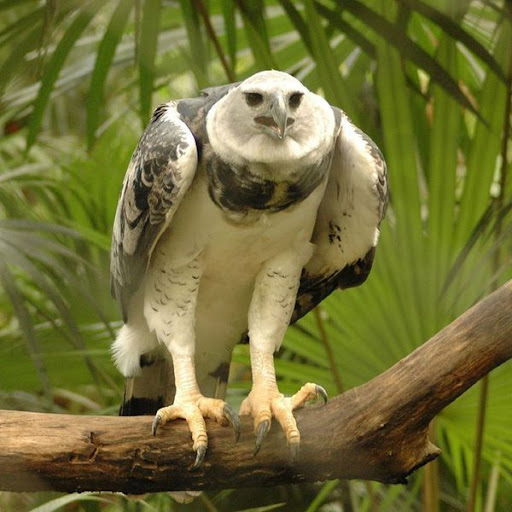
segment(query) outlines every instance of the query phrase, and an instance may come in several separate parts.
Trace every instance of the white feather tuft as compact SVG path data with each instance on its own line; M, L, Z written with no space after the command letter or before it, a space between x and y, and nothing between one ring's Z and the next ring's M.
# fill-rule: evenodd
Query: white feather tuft
M133 377L138 375L140 371L140 356L154 349L157 345L157 341L155 335L149 332L145 324L137 327L131 324L125 324L119 331L113 344L111 349L115 363L120 372L126 377Z

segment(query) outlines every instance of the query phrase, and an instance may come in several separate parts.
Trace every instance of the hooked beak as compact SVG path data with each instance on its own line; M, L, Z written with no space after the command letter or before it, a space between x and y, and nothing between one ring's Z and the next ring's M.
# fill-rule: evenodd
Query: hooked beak
M272 134L277 136L281 140L286 138L287 128L296 121L292 118L288 118L288 113L286 104L284 100L281 96L276 96L273 100L270 107L270 116L259 116L255 118L256 122L270 128Z

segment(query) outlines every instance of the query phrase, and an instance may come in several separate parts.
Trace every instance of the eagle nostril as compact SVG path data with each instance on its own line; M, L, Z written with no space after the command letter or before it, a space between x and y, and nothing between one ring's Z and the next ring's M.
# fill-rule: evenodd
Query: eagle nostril
M253 119L256 123L271 127L277 127L277 125L273 117L267 116L258 116Z

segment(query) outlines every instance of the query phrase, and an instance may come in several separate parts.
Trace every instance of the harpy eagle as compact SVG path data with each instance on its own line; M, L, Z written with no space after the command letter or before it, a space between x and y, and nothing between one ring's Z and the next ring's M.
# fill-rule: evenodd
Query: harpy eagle
M363 284L371 270L381 222L388 200L386 165L378 148L340 109L333 107L290 75L277 71L262 71L237 84L208 88L197 98L172 101L156 109L132 156L123 184L114 223L111 259L111 291L121 306L124 322L113 345L114 362L127 380L121 415L154 414L153 433L163 424L180 417L187 421L196 453L195 467L202 464L208 441L204 418L208 417L239 430L239 417L224 401L232 348L248 336L253 386L239 412L253 416L258 451L274 417L281 424L293 455L297 452L301 437L292 412L314 397L328 398L322 387L308 382L293 397L285 397L277 387L273 358L289 325L308 312L334 290Z

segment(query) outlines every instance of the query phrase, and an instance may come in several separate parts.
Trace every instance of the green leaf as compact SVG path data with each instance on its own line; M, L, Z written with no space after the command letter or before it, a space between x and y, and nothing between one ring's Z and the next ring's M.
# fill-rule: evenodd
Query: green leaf
M392 191L392 207L397 219L397 227L401 243L407 242L407 246L400 246L396 249L406 251L413 263L419 261L419 248L414 245L413 241L418 239L422 231L417 163L415 150L414 127L409 101L409 93L404 77L400 52L390 44L389 38L379 38L377 45L377 67L376 82L382 120L382 129L385 144L384 155L388 164L390 187ZM411 273L406 277L411 277L413 283L412 268L403 270Z
M481 95L479 99L480 111L489 124L477 123L474 135L471 140L471 145L467 163L467 174L464 181L464 189L460 204L460 212L458 220L459 229L455 241L456 247L460 250L468 238L489 204L490 189L496 167L496 163L500 150L500 141L505 109L506 88L496 75L488 72L481 88ZM494 52L496 60L505 67L509 65L512 48L512 28L510 23L502 23L499 35Z
M281 509L286 506L285 502L281 503L276 503L269 505L258 507L253 507L249 509L240 510L239 512L270 512L272 511Z
M343 19L341 10L330 9L320 2L315 1L315 6L319 13L333 26L337 28L340 32L350 39L365 52L371 57L375 59L375 48L371 41L360 31L358 30L352 25Z
M61 509L67 505L83 501L93 501L107 503L111 503L107 500L96 496L94 496L92 492L84 492L82 493L74 493L56 498L30 510L30 512L55 512L60 509Z
M296 327L293 327L287 331L284 343L284 345L287 349L314 364L329 369L324 347L320 344L319 340L313 340L311 334L304 333ZM299 323L303 324L304 320Z
M37 97L34 103L34 108L30 118L28 135L27 136L27 152L35 142L41 128L43 117L49 101L52 90L66 59L73 48L75 43L97 13L105 4L102 0L95 0L85 5L77 14L75 18L64 34L57 46L44 72Z
M230 68L234 71L236 70L237 58L237 39L236 16L235 4L233 0L222 0L221 5L227 39L227 44L230 61Z
M310 32L307 24L304 20L296 6L291 0L280 0L281 5L287 14L289 18L300 35L304 44L311 53L313 52L313 46L310 35ZM314 5L316 6L318 10L318 6Z
M312 56L314 57L320 81L323 87L326 99L333 104L342 108L358 125L358 117L357 112L353 105L352 97L341 75L338 64L335 58L324 30L318 13L316 10L313 0L305 0L305 15L308 21L311 45Z
M77 349L85 350L85 345L82 336L76 323L71 314L70 310L59 291L50 281L48 277L50 272L45 273L37 268L28 258L27 256L47 264L49 268L56 272L63 278L68 273L65 268L56 261L53 257L49 256L42 251L35 251L31 250L29 254L22 252L27 248L27 244L23 244L15 254L15 259L10 263L21 268L31 278L33 282L53 304L59 316L67 327L71 335L70 340ZM96 376L95 366L89 357L85 356L86 362L93 376ZM4 257L8 255L5 246L1 252Z
M15 8L25 3L32 2L34 1L32 0L4 0L0 1L0 11Z
M87 138L89 150L92 146L96 137L96 130L99 124L100 112L103 106L104 89L106 84L106 78L111 66L115 51L121 39L131 11L133 7L134 0L120 0L110 20L98 49L94 68L91 78L86 108L87 118Z
M161 9L161 0L145 0L143 4L138 56L139 86L140 117L142 126L146 126L152 110L152 97L154 84L155 70L155 63L157 48L159 29L159 24Z
M397 0L408 6L429 19L443 29L444 33L459 41L478 57L505 83L506 79L503 69L490 52L481 43L462 28L460 24L456 23L453 19L431 6L419 0Z
M188 59L190 67L194 74L199 90L208 86L208 51L207 47L201 26L200 18L198 8L193 1L187 0L180 0L180 4L183 12L183 17L187 31L191 54Z
M427 170L428 196L428 235L430 247L429 254L433 262L433 268L431 280L432 285L429 289L429 298L427 303L431 305L431 315L435 316L443 285L452 262L453 255L451 248L455 228L456 172L458 160L459 140L455 135L459 132L462 119L462 114L456 101L439 86L435 85L432 89L433 103L433 124L431 130L429 154L429 166ZM440 37L438 56L439 61L449 69L457 71L457 57L458 53L455 42L444 34Z
M320 491L313 500L310 504L306 510L306 512L316 512L323 503L336 488L339 484L339 480L332 480L325 483L322 487Z
M238 6L246 29L246 36L248 41L257 66L260 70L267 69L277 69L278 67L272 54L270 48L268 34L264 16L263 2L260 0L253 0L249 1L245 0L235 0Z
M45 365L40 355L40 344L33 327L30 317L30 313L26 307L21 295L17 287L14 277L2 258L0 258L0 284L8 295L13 309L19 322L20 328L24 334L33 364L39 376L40 381L43 393L48 404L51 403L52 392ZM0 254L6 252L5 247L0 249Z
M357 19L362 19L370 28L397 48L403 56L409 59L422 69L426 71L431 78L440 85L463 106L472 112L478 115L477 111L458 85L456 80L432 57L422 48L408 37L406 33L399 29L396 24L390 22L384 16L380 15L365 5L358 1L354 0L345 0L342 5L343 9L349 12Z
M16 75L17 70L25 61L25 57L28 52L36 48L41 36L41 27L36 27L28 32L26 36L12 49L9 55L0 68L0 95L4 90L9 81Z
M45 10L44 6L29 13L25 16L6 26L0 33L0 44L2 45L11 40L16 40L16 38L26 33L30 29L37 27L41 36L42 27Z

